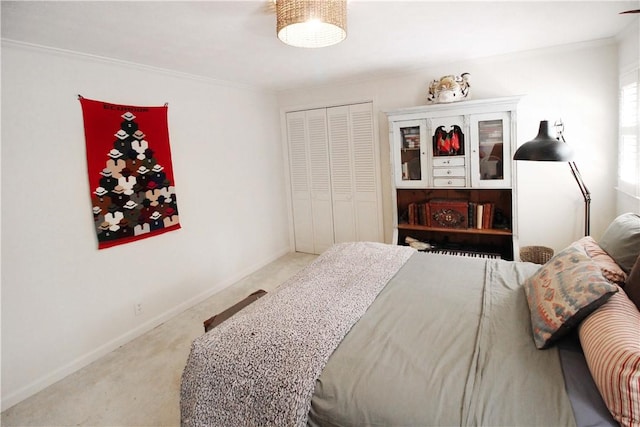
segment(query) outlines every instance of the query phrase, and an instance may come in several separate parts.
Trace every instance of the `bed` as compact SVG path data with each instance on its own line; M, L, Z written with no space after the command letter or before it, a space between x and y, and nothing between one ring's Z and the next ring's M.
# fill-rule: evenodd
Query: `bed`
M640 215L626 214L615 219L598 242L587 236L561 251L545 265L418 252L410 248L366 242L343 243L332 247L290 280L194 341L181 380L181 421L184 426L299 426L555 425L570 426L640 425L640 260Z

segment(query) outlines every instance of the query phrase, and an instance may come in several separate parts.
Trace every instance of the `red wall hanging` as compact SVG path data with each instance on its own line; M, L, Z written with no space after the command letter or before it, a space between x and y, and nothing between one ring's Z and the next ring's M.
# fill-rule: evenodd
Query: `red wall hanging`
M88 170L93 215L99 250L169 232L180 228L169 139L167 115L169 106L141 106L119 105L79 97L83 112Z

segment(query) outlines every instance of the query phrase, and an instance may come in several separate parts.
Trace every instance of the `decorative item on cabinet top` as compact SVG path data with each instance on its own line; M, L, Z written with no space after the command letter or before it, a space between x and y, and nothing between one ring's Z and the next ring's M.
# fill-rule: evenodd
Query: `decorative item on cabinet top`
M444 76L437 80L433 80L430 84L427 96L427 101L430 103L448 103L460 101L470 98L470 94L469 73L463 73L460 75L450 75Z

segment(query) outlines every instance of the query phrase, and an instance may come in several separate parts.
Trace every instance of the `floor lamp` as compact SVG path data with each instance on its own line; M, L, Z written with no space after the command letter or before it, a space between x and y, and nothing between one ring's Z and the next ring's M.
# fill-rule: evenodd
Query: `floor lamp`
M590 235L590 210L591 196L573 159L573 150L566 142L563 135L563 125L561 121L555 123L557 138L552 137L549 133L548 121L541 121L538 134L533 140L527 142L518 148L514 155L514 160L549 161L567 162L583 196L585 207L585 236Z

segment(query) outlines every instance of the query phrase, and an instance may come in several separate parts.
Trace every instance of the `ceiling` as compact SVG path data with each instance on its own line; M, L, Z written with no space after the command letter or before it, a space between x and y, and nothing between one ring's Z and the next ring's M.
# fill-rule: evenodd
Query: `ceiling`
M1 34L4 39L68 50L191 74L197 76L276 91L341 81L352 81L383 75L391 75L433 65L578 42L610 38L632 23L637 26L640 15L619 15L621 11L640 8L640 1L479 1L461 2L348 0L348 35L345 41L337 45L321 49L294 48L281 43L275 35L275 12L272 0L198 1L1 1Z

